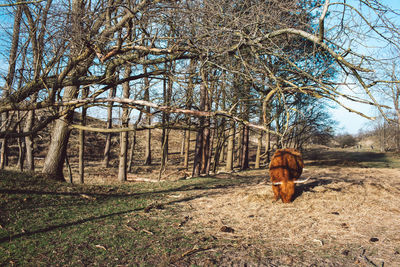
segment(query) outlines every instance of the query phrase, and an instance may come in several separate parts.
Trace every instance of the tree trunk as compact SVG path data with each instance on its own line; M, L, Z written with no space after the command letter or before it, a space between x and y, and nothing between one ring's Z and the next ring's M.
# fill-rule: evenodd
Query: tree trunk
M243 148L242 149L243 133L243 125L239 125L236 134L237 141L236 156L236 164L235 162L236 167L241 167L241 163Z
M26 147L25 138L23 137L19 137L18 140L19 155L18 160L18 167L21 172L24 170L24 164L26 156ZM27 51L26 52L26 48L21 59L22 64L21 65L21 69L25 69L25 63ZM24 79L20 79L19 78L17 87L19 91L22 87L22 80ZM24 131L24 128L22 127L22 123L18 123L18 130L20 133ZM31 111L28 111L26 115L26 121L29 117L29 113L30 115ZM18 121L20 120L20 111L17 111Z
M219 132L219 133L216 134L217 138L214 156L213 172L216 174L219 163L223 161L224 148L225 138L225 119L222 119L221 125L217 128Z
M137 130L136 132L137 126L140 122L142 118L142 112L141 110L135 123L133 127L132 141L130 150L129 161L128 168L128 172L131 172L132 170L133 159L135 148L137 141L136 139L137 135Z
M255 163L255 168L258 169L260 168L261 157L262 141L263 137L263 133L262 130L259 134L258 138L257 149Z
M121 182L123 182L127 180L127 162L128 142L128 132L121 132L120 135L120 148L119 161L118 180Z
M397 112L397 116L398 122L397 120L396 141L396 150L399 154L400 150L400 112Z
M8 164L8 140L7 138L3 138L1 141L0 146L0 169L4 169ZM4 118L7 118L8 114L3 114L5 115Z
M261 160L261 156L263 136L264 131L260 131L258 135L257 145L257 149L255 163L255 168L258 169L260 168ZM264 106L263 104L260 108L260 113L259 122L261 125L264 121L264 116L263 112L264 108Z
M231 121L228 136L227 153L226 160L226 171L233 171L233 167L235 147L235 122L233 121Z
M83 184L84 182L84 163L85 165L84 158L85 140L85 131L81 129L80 131L79 129L79 157L79 183ZM84 107L82 110L82 120L81 125L85 126L86 113L84 116Z
M51 134L51 140L42 171L43 174L52 179L63 181L65 181L63 173L63 166L66 159L67 147L69 139L70 134L70 130L68 124L72 122L73 118L74 112L73 110L69 110L66 115L63 116L55 121L55 124ZM63 101L67 101L75 98L78 91L78 86L69 86L64 89Z
M198 176L205 173L207 168L208 156L210 140L209 124L209 120L203 117L199 117L199 123L200 127L197 132L195 154L193 170L193 176ZM206 84L206 80L203 76L203 81L200 87L200 103L199 107L201 111L208 111L208 93Z
M169 130L164 128L163 127L162 140L162 144L161 149L162 153L161 158L161 164L159 172L158 180L161 180L161 177L166 168L166 166L168 158L168 146Z
M245 170L249 168L249 127L247 126L243 126L242 137L242 145L241 160L240 164L241 170Z
M161 175L165 170L168 159L169 143L169 137L170 129L169 131L170 116L169 114L164 112L162 115L162 125L163 123L162 136L161 149L162 153L161 158L161 165L159 175L159 179L161 179ZM173 87L173 81L170 76L165 75L163 85L163 92L164 104L165 106L169 106L171 102L172 93ZM172 74L174 71L174 65L172 64L171 63L169 67L166 63L166 69L169 69Z
M29 135L25 137L26 156L27 168L30 171L34 171L35 167L34 156L34 146L33 135ZM28 111L24 129L25 132L29 132L32 129L35 116L35 112L33 109L32 111Z
M181 132L182 136L182 137L180 149L180 156L182 157L184 156L185 148L186 132L186 130L184 130Z
M134 154L136 143L136 130L134 130L132 134L132 140L131 144L129 157L128 164L128 172L131 172L132 170L133 160Z
M210 146L210 137L211 135L209 125L208 123L207 125L203 130L202 136L203 135L202 141L203 141L201 157L201 168L200 173L203 174L208 174L208 170L207 168L210 157L209 158Z
M85 131L81 129L80 131L79 129L79 181L82 185L84 182L84 164L85 164L84 160L85 140ZM83 106L82 107L82 112L81 116L82 122L81 120L81 125L85 126L86 124L87 110L87 106L85 105ZM82 91L82 98L84 99L88 97L88 88L84 88Z
M23 137L19 137L17 138L18 146L18 155L17 168L22 172L24 168L25 152L25 144L24 139ZM21 125L22 124L18 124L18 132L20 133L22 132ZM18 122L20 119L20 111L17 111L17 116Z
M196 177L200 176L201 170L201 163L203 147L203 130L202 128L198 130L196 136L196 141L194 159L192 176L194 177ZM200 124L201 122L201 117L200 119Z
M122 182L126 181L127 179L127 164L128 142L129 144L128 136L128 132L121 132L120 135L120 150L119 161L118 180ZM122 128L128 128L129 126L129 108L126 106L123 107L122 118ZM123 98L129 98L130 96L130 87L129 82L126 82L122 85L123 89ZM125 69L124 78L128 78L131 74L131 66L127 65Z
M227 152L226 145L226 141L227 137L226 139L225 129L223 129L224 131L224 133L222 137L220 138L223 138L222 143L221 150L220 148L219 158L218 162L220 163L224 163L225 161L225 157Z
M63 107L59 111L66 111L66 114L55 121L55 124L51 134L51 140L42 171L43 174L50 178L62 181L65 181L63 173L63 167L66 160L68 143L70 134L70 130L68 124L72 123L74 114L73 108ZM78 17L84 13L85 5L84 1L80 0L72 0L72 20L73 26L79 28L82 26L79 21ZM93 60L93 54L79 65L70 71L70 77L74 79L86 74L90 64ZM68 86L64 88L62 101L68 101L76 98L79 90L79 86ZM71 58L74 58L82 53L78 43L73 45L70 54Z
M222 118L219 124L217 119L214 120L215 124L214 131L214 136L213 141L215 137L216 139L216 143L214 157L213 172L216 173L220 161L223 161L223 151L225 140L225 133L226 119ZM222 92L222 98L220 102L219 97L216 100L216 110L218 107L218 103L221 102L222 109L226 111L226 93L223 89Z
M25 152L25 143L22 137L17 139L18 145L18 155L17 168L22 172L24 170Z
M193 96L193 88L194 90L193 78L195 74L195 66L196 62L194 59L190 59L190 64L189 62L187 81L188 79L188 86L187 88L185 98L186 96L186 108L190 110L192 108ZM185 142L184 163L184 167L187 171L189 169L190 151L190 144L191 132L190 130L186 130L185 138ZM186 123L189 128L190 128L191 124L191 117L187 115L186 118Z
M187 171L189 165L189 161L190 147L190 139L191 135L190 130L186 130L185 139L185 143L184 160L184 167Z
M110 156L112 137L112 133L107 133L105 147L103 157L103 166L107 168L110 167ZM106 128L111 130L112 126L112 120L113 116L112 114L113 106L113 102L110 102L107 108L107 123ZM109 92L109 98L111 98L115 97L116 93L116 87L112 87Z
M151 165L152 161L151 148L151 129L147 129L149 130L146 130L146 137L145 154L144 165ZM144 100L146 101L150 101L150 85L149 78L145 76L144 81ZM147 115L146 113L146 118L148 125L151 125L151 122L150 107L146 107ZM144 68L144 72L146 75L147 71L147 69L145 66Z
M216 130L214 126L211 130L209 127L210 136L209 138L210 142L210 145L209 143L208 147L207 158L208 156L207 163L205 173L208 174L209 174L211 166L213 151L215 139L216 133L215 135ZM217 162L214 162L214 166L216 163Z

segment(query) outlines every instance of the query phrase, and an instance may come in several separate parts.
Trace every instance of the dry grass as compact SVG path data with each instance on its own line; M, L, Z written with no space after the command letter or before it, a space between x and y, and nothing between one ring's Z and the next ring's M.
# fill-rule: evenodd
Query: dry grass
M188 232L196 231L223 239L229 238L242 245L238 250L247 251L237 257L252 254L253 263L259 264L268 259L268 264L289 265L308 265L312 264L323 265L371 265L400 266L400 169L376 169L331 167L306 170L302 177L311 177L308 183L298 186L298 196L292 204L272 203L273 194L270 186L263 183L220 190L219 194L195 199L183 205L191 219L186 225ZM254 171L246 173L249 179L262 177L265 171ZM221 232L222 225L234 228L234 233ZM259 262L254 261L254 253L262 255Z
M399 157L393 154L364 151L326 150L316 149L308 152L305 163L308 167L301 176L311 178L307 183L297 186L297 194L293 203L287 204L280 202L274 203L271 187L267 182L266 170L255 170L233 174L219 174L216 178L233 180L237 179L246 180L238 186L207 188L194 188L188 191L180 191L178 195L171 195L174 199L174 214L182 223L182 229L192 238L205 239L198 243L218 244L204 247L199 246L183 254L177 264L188 265L195 263L202 265L215 264L222 266L230 265L281 266L384 266L400 266L400 169L390 167L400 167ZM117 184L117 151L118 146L114 146L114 168L103 168L95 159L87 162L85 182L89 184ZM138 178L157 179L159 171L159 158L150 166L142 166L143 145L139 143L133 172L129 174L128 180L132 181ZM162 176L162 180L179 180L187 174L180 172L181 160L178 152L180 138L175 138L166 172ZM153 147L159 149L160 132L154 131L155 135ZM75 181L77 178L77 161L71 159ZM160 155L158 149L153 155ZM37 164L40 171L41 161Z

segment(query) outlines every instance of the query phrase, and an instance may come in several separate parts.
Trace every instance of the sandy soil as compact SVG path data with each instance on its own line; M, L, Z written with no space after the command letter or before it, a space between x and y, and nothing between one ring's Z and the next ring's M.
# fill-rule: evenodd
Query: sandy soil
M297 187L297 195L293 203L287 204L272 201L273 194L270 185L264 179L266 170L252 171L241 174L255 180L254 184L240 187L219 189L211 195L194 199L181 205L190 219L185 226L187 231L215 237L217 239L231 239L234 246L228 253L234 253L249 265L306 266L312 265L325 266L400 266L400 169L350 168L328 167L306 169L301 177L310 177L309 181ZM226 232L227 227L232 228L234 232Z

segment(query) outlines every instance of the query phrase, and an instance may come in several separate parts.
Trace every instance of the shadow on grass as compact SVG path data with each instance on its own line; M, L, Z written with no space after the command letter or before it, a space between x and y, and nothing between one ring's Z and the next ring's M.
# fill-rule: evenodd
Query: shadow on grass
M118 216L134 212L145 211L143 212L148 212L149 209L153 207L149 206L143 207L134 209L130 209L122 211L111 213L106 214L98 216L94 216L74 221L73 222L63 223L55 225L51 225L47 227L40 229L32 231L26 231L26 229L24 233L15 234L8 236L0 238L0 244L8 241L12 241L19 238L31 236L37 234L44 233L63 228L79 225L85 223L107 218L115 216ZM175 204L192 200L198 198L218 194L215 192L213 193L201 194L193 196L183 198L163 203L157 205L167 206Z
M370 151L362 151L328 150L311 150L304 152L304 158L307 162L307 166L329 166L352 167L375 167L380 168L385 167L389 167L391 162L390 161L385 153L374 152Z
M312 181L307 183L296 185L295 193L293 197L293 201L297 199L299 197L305 192L315 192L314 189L316 187L321 186L325 186L333 183L336 182L334 179L329 179L320 179Z
M14 240L19 238L52 231L58 229L79 225L85 223L130 213L143 211L146 212L154 207L144 204L148 202L161 201L156 205L167 206L192 200L198 198L220 194L220 190L214 189L228 188L253 183L258 177L251 179L247 177L236 176L232 179L212 178L208 177L182 181L178 182L185 184L170 183L154 185L161 188L155 191L151 184L144 192L128 192L139 188L141 185L122 185L121 188L117 186L110 187L73 185L49 181L39 177L35 177L15 172L5 171L0 171L0 185L7 183L7 188L0 188L0 195L13 195L12 201L16 201L15 206L10 202L3 202L0 208L6 213L2 215L18 212L24 209L32 209L34 213L38 207L43 208L52 207L57 209L54 212L67 209L73 206L79 206L92 205L103 214L95 216L88 216L85 214L78 215L83 219L78 219L74 221L49 225L40 229L34 230L24 229L24 233L16 233L6 236L0 237L0 243ZM106 203L119 198L139 201L134 205L140 205L144 207L126 209L122 211L111 212L105 213L100 211L103 207L108 206L116 205L114 202ZM169 201L165 201L166 195L182 192L192 192L191 195ZM122 190L127 192L93 192L93 190ZM69 196L72 198L65 198L59 199L51 197ZM31 204L25 201L26 198L31 198ZM74 190L74 192L64 192L67 190ZM48 190L40 190L41 186ZM28 188L34 183L34 188ZM43 198L44 196L51 196L49 198ZM83 211L87 210L82 208Z
M255 184L254 179L250 179L246 177L235 176L235 179L222 179L210 176L205 177L201 177L190 180L185 180L186 184L176 187L154 191L149 191L133 193L103 192L105 193L94 192L94 193L84 189L77 191L83 185L77 185L78 187L74 190L75 185L68 185L76 192L64 192L56 188L58 191L45 190L17 189L0 189L0 194L5 194L50 195L73 196L79 196L86 195L100 200L103 197L110 198L133 197L151 196L161 194L166 194L170 193L188 191L228 188L234 186L239 186L245 184ZM103 186L94 186L100 190ZM19 173L9 172L19 176ZM133 184L130 190L135 189ZM0 172L8 172L10 171L0 171ZM198 182L193 183L196 179ZM171 184L177 182L170 182Z

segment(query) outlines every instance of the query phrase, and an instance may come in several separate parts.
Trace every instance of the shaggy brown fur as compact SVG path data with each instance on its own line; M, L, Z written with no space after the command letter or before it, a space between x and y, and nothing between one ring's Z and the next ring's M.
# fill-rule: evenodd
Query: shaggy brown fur
M297 150L288 148L286 149L280 149L276 151L271 160L269 167L271 182L274 183L280 182L283 184L277 185L272 185L274 195L276 202L280 197L284 203L288 203L292 201L292 198L295 192L295 180L300 177L303 169L304 165L301 153Z

